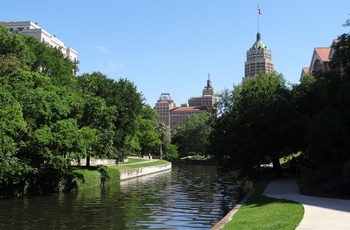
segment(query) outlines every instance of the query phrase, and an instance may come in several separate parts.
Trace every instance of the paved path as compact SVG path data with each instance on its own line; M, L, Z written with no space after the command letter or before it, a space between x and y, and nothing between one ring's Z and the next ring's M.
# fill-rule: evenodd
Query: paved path
M299 194L298 187L295 179L283 179L279 180L274 180L270 182L264 192L264 195L275 198L282 199L286 199L290 200L295 201L303 205L304 209L304 216L297 229L314 229L321 230L325 229L330 230L330 229L343 230L350 230L350 200L335 199L310 196L302 195Z

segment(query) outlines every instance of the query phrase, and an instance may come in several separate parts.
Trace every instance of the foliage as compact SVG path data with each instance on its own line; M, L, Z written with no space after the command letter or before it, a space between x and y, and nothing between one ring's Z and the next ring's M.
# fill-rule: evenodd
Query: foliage
M162 142L159 136L160 136L156 129L157 125L157 116L154 110L149 106L144 106L142 110L140 115L136 117L136 123L137 129L136 136L138 140L138 146L137 146L133 148L142 154L139 155L143 156L146 156L152 153L153 149L158 146L162 144Z
M178 146L181 158L183 156L194 155L198 154L206 156L208 154L209 142L209 136L212 130L211 126L212 118L209 113L202 113L199 115L192 115L188 117L188 122L182 126L178 126L175 131L174 137L172 140L174 144Z
M101 184L103 185L107 183L110 179L110 178L107 167L102 165L98 165L100 166L97 166L97 171L100 172L101 178Z
M165 125L165 123L161 121L158 121L157 126L156 124L155 130L157 131L161 142L159 144L159 159L162 159L163 155L163 147L165 144L168 139L169 141L170 135L170 127Z
M77 180L71 172L70 161L93 157L100 158L122 159L129 155L132 151L147 152L154 146L160 144L158 133L154 131L155 119L151 113L151 109L144 107L142 94L138 92L135 85L126 79L113 80L100 73L84 74L78 77L74 75L76 64L62 54L61 50L49 46L33 37L22 35L16 33L10 34L5 27L0 26L0 97L1 115L0 128L0 197L50 192L54 191L59 192L71 187ZM102 169L104 183L107 179L107 171Z
M227 107L223 109L223 114L218 118L214 126L214 130L211 136L211 150L222 169L227 171L236 169L243 174L249 173L252 176L253 169L259 167L261 163L273 162L274 168L277 175L281 174L279 158L290 153L290 141L296 134L290 131L292 127L291 119L293 115L291 105L291 95L281 74L274 73L266 74L260 73L256 79L245 81L242 84L235 87L232 93L225 93L229 97L221 99Z
M165 145L165 149L163 157L164 160L170 161L175 160L179 158L179 156L178 152L177 147L176 145L172 144L169 142L168 141Z

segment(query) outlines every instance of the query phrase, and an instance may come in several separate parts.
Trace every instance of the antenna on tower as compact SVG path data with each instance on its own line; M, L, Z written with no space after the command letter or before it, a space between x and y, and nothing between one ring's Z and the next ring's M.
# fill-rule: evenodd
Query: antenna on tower
M260 9L260 7L258 4L258 10L257 14L258 20L258 34L259 32L259 25L260 27L259 23L260 25L259 21L259 17L262 13Z
M209 72L208 75L207 86L208 88L211 87L210 74Z

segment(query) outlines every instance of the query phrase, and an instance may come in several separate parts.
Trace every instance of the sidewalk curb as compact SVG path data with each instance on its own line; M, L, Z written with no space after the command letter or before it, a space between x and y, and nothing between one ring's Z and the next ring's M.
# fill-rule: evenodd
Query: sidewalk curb
M218 230L224 227L224 225L231 221L233 216L246 201L253 193L255 189L254 187L249 193L245 195L241 201L235 205L233 209L217 223L210 229L213 230Z

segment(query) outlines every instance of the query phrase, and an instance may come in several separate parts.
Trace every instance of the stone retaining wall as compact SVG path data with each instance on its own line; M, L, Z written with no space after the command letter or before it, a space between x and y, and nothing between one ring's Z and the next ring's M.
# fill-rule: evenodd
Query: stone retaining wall
M117 160L115 159L97 159L91 158L90 161L90 165L92 166L103 165L108 166L112 166L117 165ZM70 165L75 166L79 165L77 164L79 163L75 160L71 160L70 163ZM86 164L86 160L85 158L80 160L80 165L85 166Z
M123 170L120 171L120 179L121 181L134 178L151 174L171 169L172 165L173 164L169 163L167 164L151 166L140 168L133 169Z

